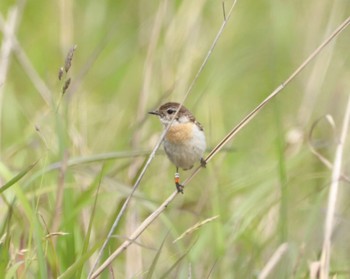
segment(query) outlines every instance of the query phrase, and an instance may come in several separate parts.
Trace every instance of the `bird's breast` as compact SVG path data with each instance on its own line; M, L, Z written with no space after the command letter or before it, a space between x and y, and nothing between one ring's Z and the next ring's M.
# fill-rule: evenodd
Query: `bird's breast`
M182 123L174 125L171 126L168 131L165 137L168 142L175 144L180 144L185 143L193 138L193 127L194 123L188 122L190 123Z

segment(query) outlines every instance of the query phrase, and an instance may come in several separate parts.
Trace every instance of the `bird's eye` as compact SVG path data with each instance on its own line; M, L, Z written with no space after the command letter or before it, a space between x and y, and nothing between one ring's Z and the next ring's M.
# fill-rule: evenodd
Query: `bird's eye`
M172 114L176 111L173 109L169 109L168 108L167 113L171 115Z

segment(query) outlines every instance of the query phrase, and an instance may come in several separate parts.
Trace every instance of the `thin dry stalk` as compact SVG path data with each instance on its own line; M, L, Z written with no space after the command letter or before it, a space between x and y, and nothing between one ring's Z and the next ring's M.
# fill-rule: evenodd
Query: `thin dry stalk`
M329 266L331 251L331 240L334 223L334 216L337 203L337 198L339 186L339 181L341 177L341 167L344 148L344 144L347 136L350 119L350 97L349 97L344 118L341 135L337 147L336 151L333 165L332 178L328 199L328 207L326 215L325 225L324 230L324 237L322 253L320 261L320 279L327 279L329 275Z
M25 52L22 48L15 35L15 34L12 33L10 38L13 45L12 44L13 51L22 67L37 90L47 105L49 105L51 100L51 92L50 90L43 80L42 80L29 59ZM4 34L6 24L4 20L0 14L0 29ZM0 59L1 62L3 60L1 59ZM0 81L0 85L1 87L1 83Z
M281 244L271 257L260 273L258 277L258 279L264 279L268 277L268 276L277 264L281 259L282 257L286 252L288 248L288 244L286 243L282 243L284 244Z
M139 96L138 106L136 112L136 117L135 122L140 124L146 113L146 106L149 95L151 82L152 78L153 68L153 63L154 55L161 31L161 24L164 18L166 11L166 1L160 5L156 14L151 35L144 66L142 87ZM129 168L128 173L129 178L133 178L137 173L139 168L143 161L136 158L134 159ZM138 149L141 137L141 129L138 127L136 127L131 142L131 146L133 150Z
M183 99L181 103L182 106L189 94L192 90L199 77L207 63L217 43L222 35L223 32L232 14L233 10L236 6L237 0L234 0L232 5L231 6L227 15L226 16L225 10L223 5L224 17L224 19L222 24L210 48L199 69L185 94ZM172 119L174 120L180 108L180 106Z
M156 145L149 156L147 161L145 165L132 188L130 193L123 205L112 226L109 232L110 237L109 238L108 236L99 252L96 260L88 276L88 278L94 278L92 273L97 265L102 255L102 254L108 243L110 238L115 230L122 216L125 212L127 207L130 202L130 201L138 187L147 169L154 157L156 152L159 148L165 135L166 131L163 131L161 137L158 141Z
M274 97L292 80L310 63L312 59L316 57L324 47L328 44L350 24L350 17L349 17L301 64L295 71L262 102L235 127L224 138L210 153L206 158L206 162L210 161L225 145L229 141L231 140L233 136L247 124L260 110L263 107ZM163 202L161 206L145 219L130 237L130 239L121 244L118 249L113 252L106 260L89 278L96 278L100 274L110 265L115 258L137 239L148 226L162 213L176 196L177 194L177 190L170 195L168 199ZM165 129L162 134L160 139L151 154L135 185L138 185L143 176L146 169L155 155L155 151L159 148L161 142L164 137L167 130ZM195 175L200 171L201 167L199 165L183 183L184 186L188 184ZM125 210L125 202L123 207L117 218L121 216ZM132 194L128 198L129 200L136 189L133 188ZM231 8L228 19L232 10Z
M3 102L4 86L7 75L10 63L10 59L13 46L13 42L12 37L16 30L16 23L18 19L18 8L12 8L8 14L8 19L5 23L0 15L0 21L2 29L3 35L3 40L1 45L0 54L0 119L2 115ZM1 136L0 138L0 144L1 142Z
M153 27L150 35L150 39L146 57L144 67L142 88L141 89L138 100L138 104L136 112L136 123L140 123L146 113L146 109L149 97L153 72L154 56L157 44L159 40L162 28L162 23L166 13L167 1L163 1L159 6L153 23ZM135 271L143 269L142 252L143 250L140 246L134 245L126 252L125 275L127 278L131 278L135 276ZM139 214L137 210L133 210L128 212L126 227L126 233L129 234L135 230L140 222ZM133 181L137 175L138 170L140 169L144 161L144 158L134 158L128 169L128 180ZM138 124L134 130L133 136L131 142L131 146L133 150L138 149L140 145L142 130ZM106 239L106 243L113 233L111 229Z
M323 87L325 86L326 79L325 78L330 70L330 66L334 53L334 49L336 48L336 44L332 44L322 56L313 65L310 72L311 72L307 79L303 96L302 95L301 105L297 114L297 123L302 126L305 123L309 123L311 117L318 99L318 95ZM327 9L322 5L327 3L325 2L321 3L314 15L318 13L317 18L315 21L310 22L310 25L306 27L308 30L305 37L310 41L305 45L310 45L314 38L314 34L320 34L322 27L324 34L328 34L336 23L335 21L340 17L342 13L346 13L342 6L340 1L334 1L326 4L332 3L330 9L330 13L327 24L325 27L321 25L320 19L325 17L321 13Z
M197 223L188 229L172 242L174 243L180 240L186 236L193 233L195 231L202 227L204 225L210 222L211 222L219 217L219 215L216 215L216 216L209 218L203 221Z
M132 234L129 238L128 240L124 241L122 245L120 245L118 249L114 251L102 265L98 268L96 270L90 277L91 278L97 278L112 262L112 261L137 239L148 226L162 213L176 196L178 194L175 190L162 204L162 205L157 208L152 214L147 217L142 223Z
M145 63L144 75L144 79L142 89L140 95L140 100L138 105L137 116L137 120L142 120L141 115L145 115L145 106L148 95L151 77L152 69L152 59L154 55L155 47L159 37L162 17L164 16L165 10L165 3L159 7L155 21L150 46L149 46ZM147 162L136 181L132 188L132 190L128 197L125 201L108 234L95 260L89 273L88 278L89 278L99 262L103 252L112 236L121 218L130 202L133 195L140 183L143 176L160 145L165 134L164 132L163 134L150 155ZM133 176L137 172L139 165L139 161L136 157L130 166L129 171L129 177ZM140 134L137 130L133 137L132 141L132 145L133 149L137 148L140 138Z
M247 125L262 108L283 89L312 61L320 52L327 45L338 35L350 24L350 17L348 17L320 46L291 74L280 86L279 86L262 102L253 110L235 127L232 130L210 153L206 159L207 163L211 160L213 156L223 148L242 128Z
M179 112L180 105L178 109L175 113L172 120L166 129L162 133L159 139L151 153L144 167L140 173L135 183L132 188L131 192L126 200L123 205L118 215L109 232L108 236L99 252L96 260L92 268L89 273L88 278L94 278L94 274L104 271L99 269L93 274L92 274L96 267L101 257L103 252L107 245L112 234L115 230L131 199L134 193L138 187L145 173L154 157L156 152L159 148L169 128ZM213 42L196 75L192 81L188 89L185 94L181 104L183 104L186 99L191 91L198 78L203 70L217 43L231 15L237 1L235 0L232 5L227 16L224 20ZM169 197L173 197L168 199L170 204L172 199L174 199L177 193L177 190ZM158 215L154 215L155 219L162 211ZM133 241L129 242L128 247ZM186 181L182 184L185 185ZM149 216L150 218L153 214ZM141 227L145 220L139 228ZM143 232L141 230L140 234ZM136 238L139 236L138 234Z

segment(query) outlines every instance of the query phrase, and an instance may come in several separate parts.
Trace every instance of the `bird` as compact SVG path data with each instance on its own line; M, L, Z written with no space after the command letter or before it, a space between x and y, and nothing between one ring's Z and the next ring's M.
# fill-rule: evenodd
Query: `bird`
M203 158L203 155L206 148L206 140L203 127L196 119L192 113L184 106L176 102L169 102L162 105L156 110L147 113L158 116L162 124L164 129L168 129L163 141L164 150L168 158L176 167L175 180L175 184L178 192L183 194L183 190L184 186L180 183L179 167L184 170L188 170L192 168L196 162L200 162L201 166L205 168L206 162ZM170 124L172 125L168 128Z

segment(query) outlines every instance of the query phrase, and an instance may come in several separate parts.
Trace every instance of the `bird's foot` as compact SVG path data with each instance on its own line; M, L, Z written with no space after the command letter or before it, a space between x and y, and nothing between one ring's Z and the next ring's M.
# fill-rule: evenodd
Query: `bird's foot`
M206 159L201 158L200 161L201 167L206 168L206 164L207 164L205 160Z
M176 173L175 174L175 178L174 176L175 183L178 193L183 193L181 194L185 193L183 191L184 187L181 183L180 185L180 176L178 172Z

